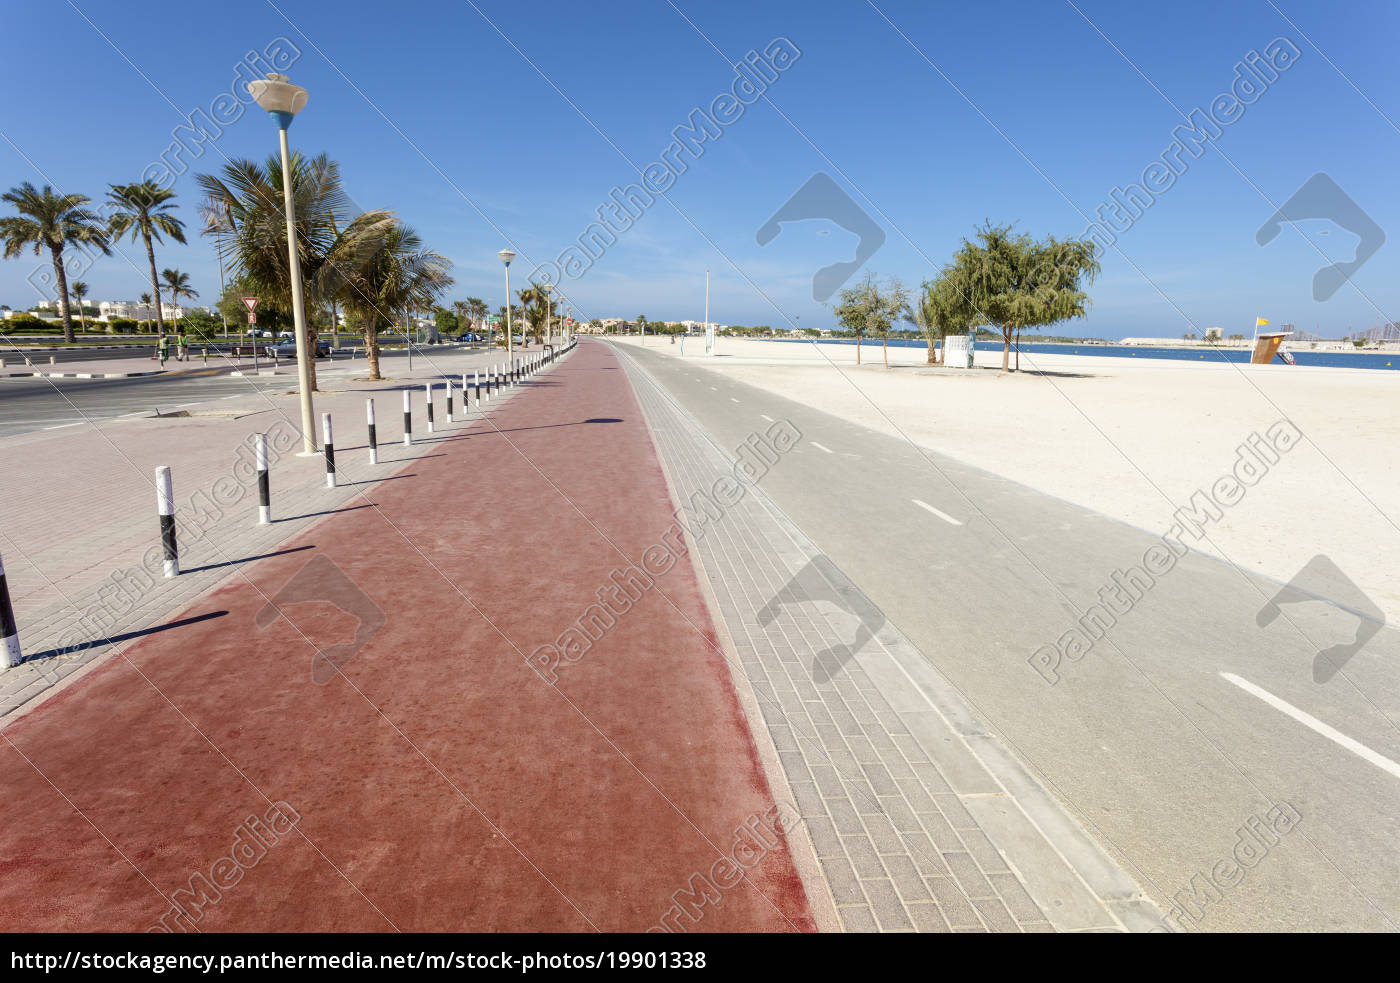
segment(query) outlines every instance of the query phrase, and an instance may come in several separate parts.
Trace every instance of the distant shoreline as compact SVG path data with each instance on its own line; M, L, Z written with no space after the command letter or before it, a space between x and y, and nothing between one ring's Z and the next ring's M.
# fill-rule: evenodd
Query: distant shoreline
M1118 342L1023 342L1019 347L1022 354L1038 354L1078 355L1089 357L1125 358L1139 357L1168 360L1204 360L1210 355L1217 356L1213 360L1248 364L1251 352L1250 345L1190 345L1170 346L1124 345ZM1299 366L1356 368L1372 370L1400 370L1400 347L1388 349L1318 348L1288 346L1286 350L1296 358ZM854 346L856 342L851 338L790 338L772 340L782 343L812 343ZM927 348L926 339L891 338L888 343L890 348ZM975 346L978 353L1001 352L1002 346L1000 339L980 338ZM861 340L862 348L880 349L882 342L879 338L866 338ZM1276 359L1274 364L1284 364Z

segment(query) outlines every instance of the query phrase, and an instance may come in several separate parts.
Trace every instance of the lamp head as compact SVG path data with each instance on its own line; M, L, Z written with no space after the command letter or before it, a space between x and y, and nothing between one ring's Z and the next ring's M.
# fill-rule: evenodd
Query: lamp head
M248 90L258 105L277 120L281 128L286 129L290 125L292 118L304 108L309 98L306 90L289 82L286 75L275 73L268 73L265 79L248 83Z
M503 249L498 252L498 258L508 267L516 255L511 249Z

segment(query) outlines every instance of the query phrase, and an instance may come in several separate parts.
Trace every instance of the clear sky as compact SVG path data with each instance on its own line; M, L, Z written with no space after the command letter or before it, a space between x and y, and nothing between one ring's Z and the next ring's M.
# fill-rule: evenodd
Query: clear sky
M729 114L712 138L651 174L663 191L587 269L565 267L560 289L583 317L702 318L706 267L712 269L711 317L719 323L830 326L830 309L812 297L817 270L853 258L859 238L831 218L842 209L867 216L885 237L863 267L916 284L931 274L985 218L1035 234L1080 235L1118 188L1138 183L1173 143L1173 129L1235 87L1250 101L1219 104L1199 158L1178 151L1135 221L1119 213L1088 318L1056 328L1056 334L1172 337L1215 325L1249 334L1256 314L1333 336L1399 319L1400 200L1395 191L1400 112L1393 51L1400 24L1396 3L1253 0L1143 4L1101 0L964 3L608 0L600 3L500 0L148 2L12 0L6 5L7 56L0 63L7 103L0 119L0 186L30 181L102 199L108 184L135 181L166 152L188 113L229 111L238 65L249 52L283 52L287 75L311 94L290 132L295 148L338 158L352 198L361 206L391 208L456 265L451 300L476 294L499 306L505 286L496 251L508 243L519 253L512 285L577 242L616 187L639 182L697 108ZM1266 246L1255 242L1259 228L1315 174L1323 171L1390 238L1327 300L1315 299L1313 273L1355 254L1358 236L1323 219L1286 225ZM254 106L179 161L172 179L185 222L198 229L196 173L276 151L275 125ZM82 272L94 299L133 299L146 288L143 249L129 242ZM795 54L752 103L716 99L735 85L735 61L789 45ZM189 245L160 248L156 262L188 271L204 303L218 296L218 271L210 243L192 234ZM755 234L817 172L834 179L810 219L788 223L763 246ZM0 302L27 307L36 300L31 257L0 263ZM1250 89L1237 83L1237 66L1255 52L1264 65ZM1302 199L1289 214L1334 208Z

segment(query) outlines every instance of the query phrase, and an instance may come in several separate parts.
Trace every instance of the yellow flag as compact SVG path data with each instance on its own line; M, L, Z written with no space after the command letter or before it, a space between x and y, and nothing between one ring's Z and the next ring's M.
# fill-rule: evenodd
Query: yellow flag
M1269 320L1265 318L1260 317L1256 317L1256 327L1265 326L1269 326Z

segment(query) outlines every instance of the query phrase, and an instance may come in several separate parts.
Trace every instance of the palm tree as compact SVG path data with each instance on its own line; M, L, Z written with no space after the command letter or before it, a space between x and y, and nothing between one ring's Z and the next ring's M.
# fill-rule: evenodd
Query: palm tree
M175 269L164 269L161 274L176 310L176 319L178 324L180 313L180 301L181 297L196 298L200 295L189 286L190 280L189 275Z
M88 295L89 290L89 286L86 282L80 281L75 281L72 285L71 292L78 304L81 325L84 333L87 331L83 306L83 298Z
M218 175L201 174L196 177L208 200L201 210L208 223L207 232L216 237L222 255L228 257L231 276L245 278L264 302L283 311L293 310L289 256L282 190L281 156L273 155L263 165L243 159L229 161ZM343 189L338 164L323 154L310 160L295 152L290 159L292 196L297 219L297 254L307 309L322 307L333 296L347 311L350 305L343 291L360 267L372 264L396 220L390 212L377 210L351 217L350 202ZM316 338L314 325L308 322L304 341L313 352ZM315 366L312 361L310 389L316 390Z
M379 247L367 257L354 250L342 261L333 256L324 269L320 288L336 298L363 334L371 380L380 380L378 332L391 324L394 312L429 307L454 282L449 272L452 263L439 254L423 248L420 238L412 229L394 220L386 227L382 226L382 212L370 212L356 218L346 230L348 236L374 235Z
M476 297L468 297L466 303L467 314L472 320L473 324L476 329L480 328L482 323L489 313L489 309L486 303L482 298Z
M0 199L14 206L20 214L0 218L0 235L4 240L4 258L16 258L27 246L32 246L34 255L40 255L43 247L49 250L55 276L55 284L62 317L64 337L69 343L75 340L68 300L69 294L62 256L66 245L92 246L106 255L111 254L107 232L97 215L85 208L90 199L80 194L57 195L47 184L41 193L28 181L5 193Z
M160 301L160 287L152 243L161 241L162 232L183 245L185 241L183 222L171 214L175 206L170 201L175 195L173 190L161 188L152 182L123 185L111 185L108 195L108 205L114 210L109 218L109 230L113 238L118 240L128 233L134 239L139 236L145 244L151 281L155 299L155 307L158 335L164 335L163 314Z
M522 338L528 326L529 333L533 335L537 343L542 343L543 331L547 318L552 312L554 305L549 292L533 282L527 287L516 292L521 304L526 324L521 324Z

